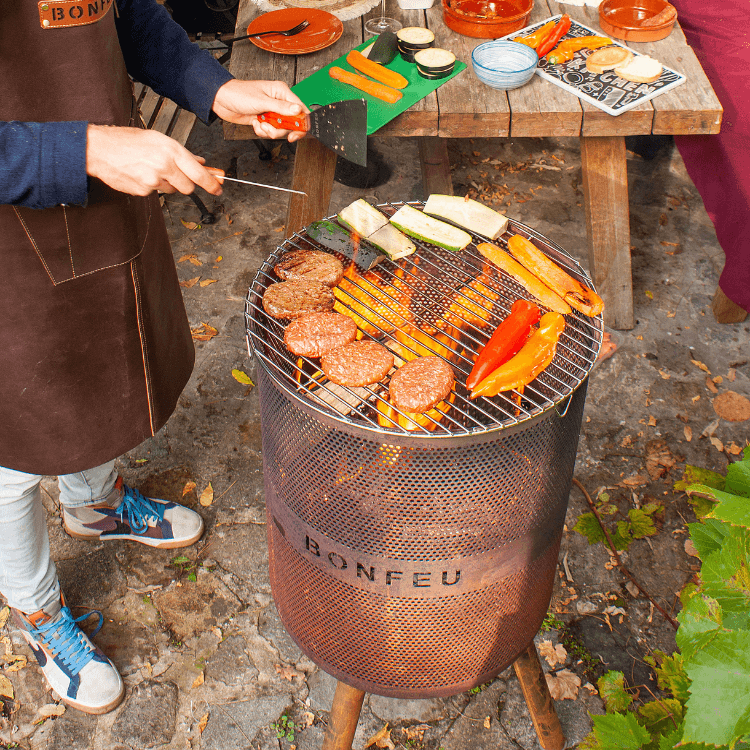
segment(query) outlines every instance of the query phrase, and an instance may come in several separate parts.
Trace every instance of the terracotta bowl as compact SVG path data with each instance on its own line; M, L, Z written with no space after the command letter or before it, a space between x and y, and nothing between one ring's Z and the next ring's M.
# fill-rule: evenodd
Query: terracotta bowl
M666 8L668 4L666 0L603 0L599 7L599 17L602 30L606 35L619 39L634 42L652 42L666 38L672 30L677 17L674 13L666 22L655 26L643 26L642 23L655 16Z
M506 35L525 27L535 0L442 0L445 25L456 32L469 37L495 39Z

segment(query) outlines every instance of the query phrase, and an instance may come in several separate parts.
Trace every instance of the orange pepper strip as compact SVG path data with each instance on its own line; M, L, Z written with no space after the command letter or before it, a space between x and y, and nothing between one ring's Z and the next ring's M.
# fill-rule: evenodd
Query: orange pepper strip
M512 40L524 44L532 48L536 48L539 43L555 26L555 21L551 21L542 26L530 35L523 37L517 37Z
M482 396L494 396L501 392L519 388L531 382L550 364L555 355L557 343L565 325L564 318L560 313L550 312L542 316L539 327L529 338L527 342L516 355L485 378L471 393L472 399Z
M557 45L552 51L547 54L546 59L551 64L559 64L573 58L575 52L585 49L595 49L612 44L611 39L605 37L593 36L585 36L564 40Z

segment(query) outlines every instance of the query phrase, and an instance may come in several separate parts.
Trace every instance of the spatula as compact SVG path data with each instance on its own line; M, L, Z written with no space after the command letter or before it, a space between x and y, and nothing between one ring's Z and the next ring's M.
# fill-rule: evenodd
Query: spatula
M267 122L277 128L304 132L319 140L338 155L363 167L367 165L367 103L365 99L358 99L335 102L315 109L308 114L297 116L291 116L268 112L257 115L260 121Z

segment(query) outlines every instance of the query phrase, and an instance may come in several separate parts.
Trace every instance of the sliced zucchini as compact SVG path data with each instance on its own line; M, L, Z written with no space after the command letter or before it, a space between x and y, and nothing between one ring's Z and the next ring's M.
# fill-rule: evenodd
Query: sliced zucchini
M449 250L456 251L462 250L472 242L471 236L463 230L427 215L409 205L405 205L396 212L390 219L391 223L398 229L411 237L431 243Z
M395 227L391 224L387 224L366 238L368 242L374 245L391 259L394 260L408 256L416 251L416 247L413 242Z
M377 209L363 199L359 199L349 205L338 214L339 221L362 237L368 237L379 229L388 224L388 218Z
M431 194L428 199L424 208L425 213L448 220L468 230L489 238L493 240L505 232L508 224L508 218L487 206L474 200L461 197L437 194Z

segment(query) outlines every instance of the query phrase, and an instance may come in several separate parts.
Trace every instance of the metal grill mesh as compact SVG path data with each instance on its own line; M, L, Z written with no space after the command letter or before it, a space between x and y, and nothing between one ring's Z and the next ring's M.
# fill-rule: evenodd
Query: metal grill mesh
M275 280L272 268L283 251L311 245L303 232L285 241L259 271L246 301L248 339L258 357L271 586L282 621L301 649L330 674L367 692L403 697L448 696L489 680L525 650L543 621L549 603L576 453L588 375L601 345L602 320L569 314L555 361L516 401L506 396L470 401L464 383L475 356L523 290L503 274L488 275L492 320L488 330L459 322L452 328L446 357L457 372L454 402L434 430L379 426L376 407L386 388L341 389L323 403L319 395L328 387L309 380L316 361L297 362L283 346L283 326L263 313L261 299L266 286ZM457 316L473 299L457 293L488 270L474 247L458 255L420 244L416 257L396 265L387 261L378 273L392 281L409 277L410 312L421 330L439 341L450 305ZM516 223L511 230L535 238L536 243L590 284L569 257L538 234ZM371 334L388 346L396 341L392 331Z

